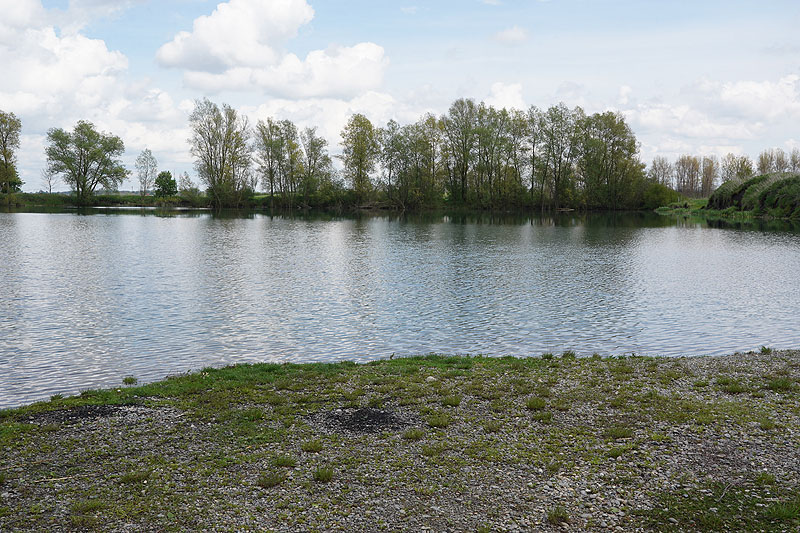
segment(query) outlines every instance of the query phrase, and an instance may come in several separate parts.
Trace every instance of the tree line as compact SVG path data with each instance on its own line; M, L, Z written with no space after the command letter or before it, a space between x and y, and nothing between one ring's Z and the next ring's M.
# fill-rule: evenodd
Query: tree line
M683 155L674 162L658 155L648 169L639 159L639 142L621 114L610 111L588 115L579 107L571 108L562 103L543 109L532 106L526 110L498 108L468 99L457 99L442 116L427 114L414 123L402 125L393 120L378 127L362 114L352 114L341 133L340 154L332 158L326 141L313 126L300 130L292 121L269 118L253 124L229 105L198 99L190 116L190 149L198 176L210 204L216 207L259 205L272 208L321 207L385 207L401 209L453 206L487 209L626 209L653 208L678 200L678 194L707 197L719 182L750 177L756 167L759 173L800 170L800 151L765 150L754 164L748 157L729 154L722 158ZM80 120L72 132L55 127L47 132L47 167L42 173L51 191L54 180L61 179L72 188L79 201L87 203L98 187L113 191L130 173L119 160L125 148L121 138L97 131L91 123ZM161 196L201 197L200 189L185 172L176 183L169 172L158 173L157 160L147 148L136 159L135 168L142 197L152 191ZM22 183L16 172L14 150L19 147L20 120L0 110L0 185L3 193L18 191ZM332 163L339 158L340 169Z
M755 175L789 172L800 173L800 149L794 148L788 153L780 148L762 150L754 163L748 156L729 153L722 157L682 155L674 163L662 156L656 156L653 160L648 172L651 179L686 196L693 197L708 197L720 184L732 181L742 182Z
M501 109L467 99L458 99L440 118L428 113L413 124L401 125L392 119L385 126L376 126L363 114L352 114L341 133L341 171L335 171L325 140L312 127L300 131L291 121L268 119L253 126L228 105L219 106L207 100L198 101L189 121L193 134L190 142L197 172L216 206L240 205L261 186L271 206L314 206L340 202L359 207L378 205L400 209L413 209L446 205L482 208L536 208L557 210L563 208L618 209L660 205L673 199L674 192L650 178L639 158L637 140L621 114L609 112L586 115L580 107L570 109L562 103L543 111L533 106L526 111Z

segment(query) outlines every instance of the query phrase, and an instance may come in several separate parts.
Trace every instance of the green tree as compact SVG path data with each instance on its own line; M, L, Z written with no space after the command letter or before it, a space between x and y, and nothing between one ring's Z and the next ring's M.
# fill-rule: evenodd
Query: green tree
M157 160L149 149L144 149L135 161L135 166L140 186L140 194L143 198L149 190L152 190L157 171Z
M195 166L202 182L206 185L212 204L216 208L241 206L251 191L249 185L251 158L251 149L248 142L251 134L246 116L238 116L236 110L224 103L221 108L207 99L195 101L195 108L189 119L192 135L190 139L191 153L195 158Z
M124 152L124 143L119 137L97 131L92 123L80 120L71 133L59 128L50 129L47 134L48 144L46 154L48 163L47 172L61 176L64 182L68 184L76 194L78 202L82 204L87 203L98 186L112 190L117 188L129 173L123 166L119 158Z
M451 106L447 114L441 118L448 145L448 153L451 159L453 176L452 184L459 186L457 191L451 190L451 196L456 196L460 202L465 202L467 198L468 176L474 156L473 149L476 143L477 107L473 100L463 99L458 99Z
M155 196L160 198L174 196L176 195L178 190L176 182L170 171L161 171L155 179Z
M327 141L323 138L317 135L316 128L307 127L300 134L300 138L303 149L303 176L301 186L305 205L309 205L310 195L317 191L320 186L327 186L331 180L332 168L332 162L327 150Z
M266 122L259 120L256 127L255 136L255 159L259 173L262 179L262 187L270 192L270 209L274 208L274 199L279 177L279 166L283 151L280 123L269 117Z
M343 160L345 176L352 186L356 196L356 200L359 204L367 199L372 190L372 186L370 174L374 171L380 152L377 132L370 121L363 114L354 114L350 119L341 133L343 154L339 157Z
M621 114L610 112L597 113L583 119L580 128L582 135L579 162L580 175L582 182L585 202L588 207L593 208L603 207L613 209L631 207L643 177L641 164L638 159L638 144L635 136Z
M20 190L22 184L17 171L15 150L19 148L20 142L21 121L12 113L6 113L0 109L0 193L6 193L16 192Z

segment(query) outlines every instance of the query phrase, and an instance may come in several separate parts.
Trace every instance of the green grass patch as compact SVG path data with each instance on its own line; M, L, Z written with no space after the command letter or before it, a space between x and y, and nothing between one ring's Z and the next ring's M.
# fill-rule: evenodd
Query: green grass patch
M262 488L266 489L275 487L282 483L287 479L287 474L283 471L271 471L260 474L256 481L256 485Z
M320 467L315 469L312 475L313 480L317 482L324 483L330 482L333 478L334 474L334 470L330 467Z
M546 406L546 401L542 398L536 397L532 397L527 399L525 405L527 409L535 411L544 409Z
M323 448L323 443L319 440L315 439L315 440L306 441L301 444L302 451L309 453L316 453L320 452Z
M556 526L560 525L563 523L569 523L570 517L566 509L562 505L558 505L548 511L546 517L546 521L550 524Z
M272 466L277 467L286 467L291 468L295 467L297 462L295 458L291 456L287 455L277 455L272 458L271 462Z
M402 438L409 441L418 441L424 438L425 434L424 430L420 428L411 428L402 433Z

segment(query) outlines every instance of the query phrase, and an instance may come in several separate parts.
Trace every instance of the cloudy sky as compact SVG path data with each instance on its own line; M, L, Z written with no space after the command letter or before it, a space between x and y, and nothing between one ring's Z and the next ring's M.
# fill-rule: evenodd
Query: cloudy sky
M187 118L197 97L233 105L254 121L271 116L318 127L336 153L339 132L350 113L362 112L379 125L393 118L405 124L427 112L444 113L455 98L468 97L505 107L549 106L562 101L591 113L611 109L623 112L639 138L643 161L659 155L744 153L753 156L766 147L800 147L800 3L796 0L429 0L425 2L384 0L219 0L0 0L0 110L14 112L23 122L22 146L18 156L25 191L40 190L46 129L53 127L71 128L81 118L123 138L129 168L142 149L151 148L162 169L193 172L187 142Z

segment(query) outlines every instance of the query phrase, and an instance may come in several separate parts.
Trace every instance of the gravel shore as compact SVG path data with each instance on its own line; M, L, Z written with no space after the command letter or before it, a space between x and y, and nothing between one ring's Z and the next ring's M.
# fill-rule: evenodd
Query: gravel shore
M157 384L98 391L0 412L0 531L417 531L798 531L800 524L800 351L763 351L758 353L686 358L575 358L570 353L531 359L428 356L357 365L245 365L173 377Z

